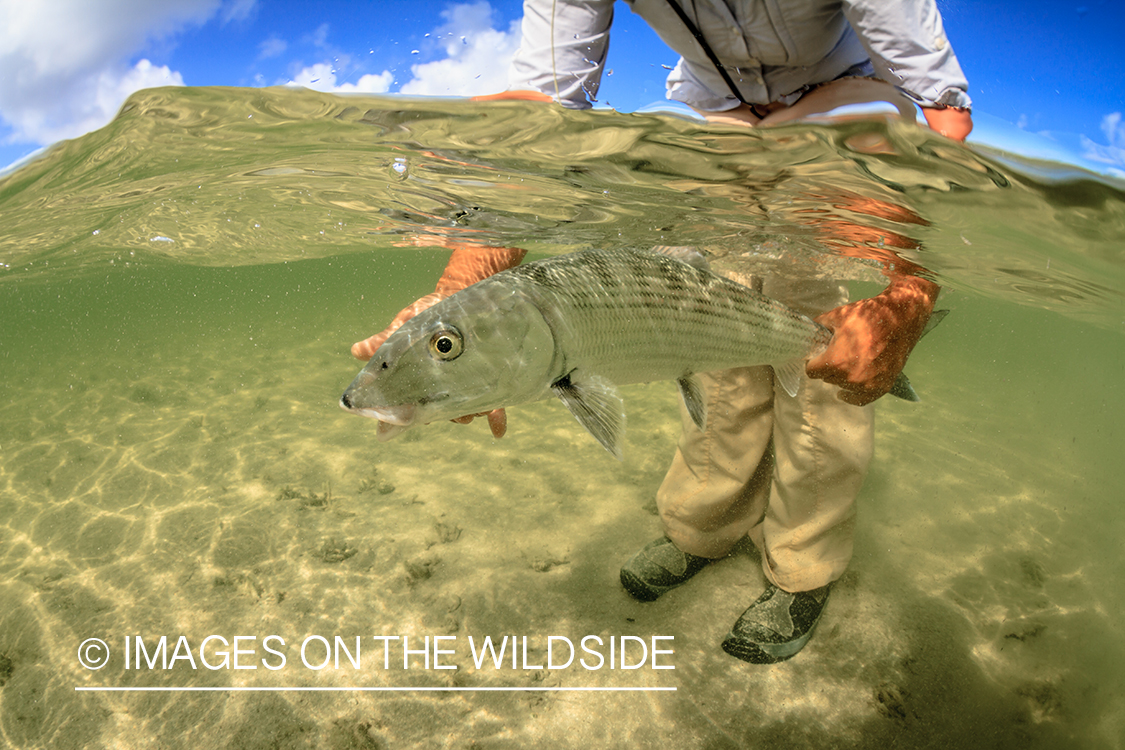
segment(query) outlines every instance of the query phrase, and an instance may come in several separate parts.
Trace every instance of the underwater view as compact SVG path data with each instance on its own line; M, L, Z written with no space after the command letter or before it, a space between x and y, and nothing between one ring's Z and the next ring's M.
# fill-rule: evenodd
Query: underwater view
M137 92L113 122L0 178L0 747L18 748L870 748L1125 748L1125 429L1125 184L1108 177L948 140L924 128L873 117L749 130L666 115L567 110L532 103L333 96L301 89L174 88ZM905 258L940 284L945 320L915 348L906 369L921 401L878 400L874 458L859 500L854 556L807 647L792 660L764 667L735 660L718 648L733 621L766 587L758 552L750 542L651 604L634 601L619 584L620 565L661 532L654 499L681 436L679 393L671 380L621 388L629 423L618 462L554 399L507 409L508 435L496 440L483 421L421 425L386 443L376 440L376 422L341 411L339 399L362 365L348 349L386 326L400 309L432 291L454 246L525 248L528 262L581 250L692 246L722 273L823 278L848 284L853 300L879 293L883 259Z

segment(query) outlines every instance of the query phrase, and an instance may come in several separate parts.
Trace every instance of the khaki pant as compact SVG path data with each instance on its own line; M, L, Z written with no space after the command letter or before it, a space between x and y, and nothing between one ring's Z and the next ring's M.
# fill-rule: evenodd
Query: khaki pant
M856 407L837 400L837 387L804 377L795 399L775 385L772 367L752 367L700 375L707 401L706 429L700 432L682 407L683 434L671 466L656 496L666 535L684 552L711 558L725 556L747 533L761 551L765 576L778 587L793 592L819 588L842 575L852 555L856 501L873 451L873 406ZM838 285L817 281L788 286L776 281L762 291L811 316L846 302L846 290Z

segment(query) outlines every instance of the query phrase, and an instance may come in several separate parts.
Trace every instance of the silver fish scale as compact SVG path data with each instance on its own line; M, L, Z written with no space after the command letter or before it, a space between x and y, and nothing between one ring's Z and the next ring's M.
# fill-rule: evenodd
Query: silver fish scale
M832 332L803 315L763 295L723 277L668 256L650 251L585 251L519 267L493 279L498 283L515 284L536 303L556 336L556 350L563 358L561 375L584 368L619 384L678 378L687 374L745 366L783 363L808 357L828 344Z

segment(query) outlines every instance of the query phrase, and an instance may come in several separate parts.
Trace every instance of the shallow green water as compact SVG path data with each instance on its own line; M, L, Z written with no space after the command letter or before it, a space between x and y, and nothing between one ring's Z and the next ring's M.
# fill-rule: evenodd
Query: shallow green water
M918 129L866 122L750 133L649 116L566 112L532 106L335 98L304 91L176 89L140 93L115 122L0 181L0 743L15 747L519 747L528 746L1121 748L1125 730L1125 619L1121 448L1125 398L1125 196L1114 186L959 148ZM923 403L880 403L876 458L861 498L856 554L807 650L786 665L753 668L718 650L729 625L764 586L755 552L746 548L654 604L633 603L616 582L619 564L658 533L653 496L679 435L677 396L666 382L626 389L629 424L624 463L615 462L554 402L509 411L510 435L495 442L483 426L432 425L378 445L371 422L340 412L335 401L359 367L346 349L433 286L448 254L434 237L526 247L540 255L593 246L699 245L724 269L850 278L858 295L878 292L876 265L825 251L847 235L874 258L896 243L941 281L950 317L916 350L908 368ZM546 668L547 636L674 636L673 670ZM80 692L90 687L676 687L676 692ZM141 636L150 647L162 636L190 641L197 665L125 669L123 638ZM362 666L304 667L299 645L309 636L363 638ZM392 648L389 669L373 636L448 637L444 671ZM468 638L528 636L527 662L474 667ZM256 637L241 669L204 667L197 648L208 635ZM79 644L94 636L109 643L110 664L92 672L78 662ZM262 646L271 633L286 641L284 668Z

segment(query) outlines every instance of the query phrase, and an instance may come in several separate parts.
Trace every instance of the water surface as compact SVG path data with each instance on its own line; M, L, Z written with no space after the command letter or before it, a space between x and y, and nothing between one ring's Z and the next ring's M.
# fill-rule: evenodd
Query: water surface
M521 747L528 746L1121 748L1125 731L1125 627L1121 450L1125 364L1125 196L1120 185L1057 167L961 147L921 129L871 120L746 132L672 118L506 104L331 97L302 90L181 89L142 91L107 128L67 143L0 182L0 742L13 747ZM434 285L454 241L524 247L538 257L589 247L699 246L720 269L847 279L859 296L877 293L881 260L913 261L940 282L949 317L916 351L907 368L923 403L879 402L876 458L860 500L856 555L809 646L795 660L769 668L742 664L717 648L731 623L765 586L755 551L746 547L652 605L631 601L616 582L620 564L659 532L653 497L679 435L677 395L667 382L625 389L629 424L623 464L615 461L555 402L509 410L510 435L496 442L483 425L434 424L379 445L371 422L341 412L335 402L358 368L347 349ZM547 636L674 636L673 670L546 669ZM124 668L124 637L201 640L255 635L254 669L209 668L180 659L170 669ZM79 692L91 687L676 687L676 692ZM384 660L373 635L448 639L454 671ZM303 667L298 646L309 636L364 638L362 666ZM467 638L529 637L527 662L475 668ZM107 666L91 672L76 659L80 642L102 637L114 652ZM261 640L274 633L286 640L286 667L268 669Z

